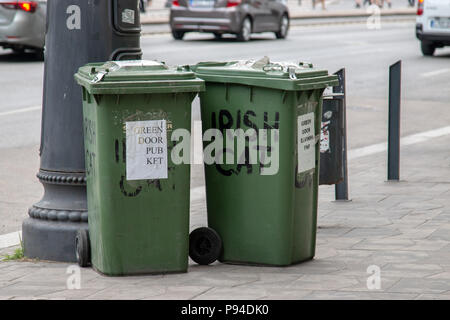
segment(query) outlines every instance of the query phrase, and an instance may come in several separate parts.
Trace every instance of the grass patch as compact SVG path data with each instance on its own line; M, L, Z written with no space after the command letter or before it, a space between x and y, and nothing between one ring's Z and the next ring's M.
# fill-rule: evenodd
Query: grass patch
M20 242L20 248L15 249L14 253L11 255L8 254L4 255L2 261L11 261L22 260L25 258L24 254L23 243L21 238L19 238Z
M3 261L11 261L20 260L24 259L24 252L22 248L17 248L12 255L10 255L6 254L3 258Z

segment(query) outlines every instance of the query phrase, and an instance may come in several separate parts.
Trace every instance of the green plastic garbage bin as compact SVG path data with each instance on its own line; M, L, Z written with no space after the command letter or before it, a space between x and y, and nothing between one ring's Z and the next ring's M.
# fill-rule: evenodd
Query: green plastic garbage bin
M170 135L177 129L191 129L191 102L198 92L204 89L204 81L195 77L194 73L181 67L173 68L154 61L115 61L87 65L80 68L75 78L82 87L89 224L89 234L78 234L77 239L77 254L80 264L86 265L91 255L92 266L101 273L108 275L129 275L133 274L186 272L188 264L189 209L190 191L190 167L189 163L176 165L172 162L171 151L174 146Z
M315 68L310 64L271 63L267 57L257 61L238 61L225 63L207 62L191 66L198 77L205 80L206 90L200 94L202 119L204 135L205 166L208 224L221 237L223 249L218 260L229 263L285 266L313 258L315 253L316 224L318 196L319 160L319 146L321 123L322 94L326 87L338 84L337 77ZM200 257L207 252L201 247L191 242L191 256ZM220 141L213 131L221 131L224 147L222 151L210 144ZM237 129L242 129L240 139L245 139L239 151ZM206 241L197 234L200 243ZM210 233L206 240L214 238Z

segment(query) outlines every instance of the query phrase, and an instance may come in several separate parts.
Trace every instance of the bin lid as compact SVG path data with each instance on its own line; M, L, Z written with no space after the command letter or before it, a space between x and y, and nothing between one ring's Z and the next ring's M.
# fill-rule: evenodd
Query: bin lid
M198 92L204 90L204 81L196 77L194 73L186 67L176 66L171 68L162 62L142 60L130 60L126 61L111 61L104 63L91 63L81 67L75 75L76 81L87 89L90 94L129 94L152 93Z
M338 79L336 75L329 75L327 70L314 68L311 63L271 62L267 56L259 60L242 60L227 62L201 62L190 67L196 74L200 78L208 82L233 83L279 89L284 90L297 90L320 89L330 86L338 85Z

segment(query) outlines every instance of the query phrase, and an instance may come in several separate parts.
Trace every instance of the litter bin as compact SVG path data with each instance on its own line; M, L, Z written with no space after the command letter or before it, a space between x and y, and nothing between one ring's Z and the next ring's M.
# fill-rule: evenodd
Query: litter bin
M324 95L323 99L322 122L322 130L320 150L320 169L319 185L331 185L341 183L344 179L344 166L343 162L345 149L344 146L346 138L344 134L345 130L345 106L344 101L345 97L343 93L334 93L332 89Z
M191 67L198 77L205 80L206 91L200 94L202 119L204 135L204 148L208 225L216 234L203 228L191 233L190 255L197 263L206 264L213 260L204 259L212 250L205 250L220 237L222 246L218 261L230 263L285 266L313 258L315 253L316 225L319 170L319 144L321 124L322 93L327 86L338 84L337 77L306 63L295 64L270 62L267 57L257 61L240 61L220 63L211 62L201 63ZM211 147L211 143L219 144L220 135L212 136L215 131L221 132L224 143L223 149ZM240 133L236 134L236 129L243 129ZM245 147L241 144L244 135Z
M171 141L171 134L178 129L189 130L191 125L191 102L198 92L204 89L204 80L197 79L193 73L180 67L174 68L155 61L115 61L103 63L89 64L80 68L75 78L82 87L89 224L89 234L80 230L77 236L77 255L80 265L85 266L91 261L94 268L102 274L118 276L136 274L186 272L188 263L189 211L190 189L190 167L189 163L176 165L172 162L171 151L176 143Z

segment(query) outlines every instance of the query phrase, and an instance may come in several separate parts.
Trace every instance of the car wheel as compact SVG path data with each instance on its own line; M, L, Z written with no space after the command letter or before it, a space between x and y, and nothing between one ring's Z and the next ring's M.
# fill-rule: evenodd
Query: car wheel
M237 35L237 40L239 41L243 41L245 42L250 40L252 29L252 23L249 17L246 17L243 21L242 23L240 32Z
M287 35L289 28L289 18L285 13L281 18L280 20L279 31L275 32L276 38L281 39L285 39Z
M421 44L421 50L424 56L432 56L434 53L436 48L434 44L432 42L428 42L422 41Z
M214 33L214 35L215 39L220 40L222 38L222 34L220 33Z
M23 48L12 48L13 52L16 54L21 55L25 53L25 49Z
M172 30L172 35L175 40L182 40L185 34L185 32L174 30Z
M44 49L39 49L34 52L34 53L36 60L40 61L44 61L45 58Z
M210 228L205 227L201 227L191 232L189 239L189 255L193 261L201 265L208 265L216 261L219 257L222 251L223 246L222 241L220 237L216 231Z

